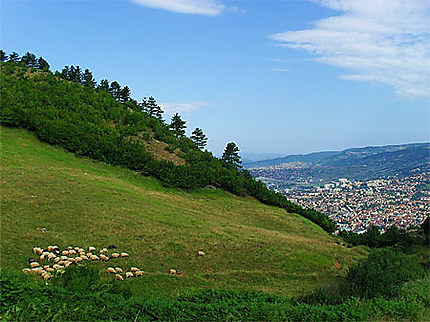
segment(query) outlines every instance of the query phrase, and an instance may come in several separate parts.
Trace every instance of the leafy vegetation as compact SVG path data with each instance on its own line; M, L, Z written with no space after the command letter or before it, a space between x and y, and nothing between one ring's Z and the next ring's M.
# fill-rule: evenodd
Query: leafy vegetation
M280 207L308 218L330 233L335 231L337 225L327 216L314 210L305 209L288 201L282 194L271 191L263 184L255 180L244 170L238 169L236 156L233 163L218 159L208 152L202 152L192 140L181 135L178 129L183 129L184 124L174 129L176 135L169 130L169 126L162 121L160 109L154 98L144 99L142 105L130 97L130 92L127 86L122 88L116 81L110 83L104 79L96 89L91 72L87 70L82 74L80 67L66 66L62 72L51 73L34 62L34 55L28 53L30 59L15 61L9 60L1 63L1 102L2 106L1 124L16 127L23 127L35 132L41 140L60 146L72 152L111 164L121 165L157 178L167 186L192 190L210 185L221 188L237 195L249 195L266 204ZM169 159L161 159L147 151L146 146L153 144L155 140L165 143L168 150L186 162L182 164L175 163Z

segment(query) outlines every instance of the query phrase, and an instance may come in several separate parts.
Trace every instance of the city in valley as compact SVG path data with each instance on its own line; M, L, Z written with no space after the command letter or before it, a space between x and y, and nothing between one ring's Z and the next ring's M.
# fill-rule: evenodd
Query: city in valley
M317 185L297 185L286 187L279 181L260 176L271 171L266 168L259 169L251 169L251 173L266 183L270 188L286 195L289 200L306 208L313 208L326 214L336 222L340 230L352 231L359 233L366 231L371 225L376 226L382 231L393 225L405 229L419 226L430 212L430 172L422 172L408 176L400 177L395 176L382 179L363 181L348 180L343 178Z

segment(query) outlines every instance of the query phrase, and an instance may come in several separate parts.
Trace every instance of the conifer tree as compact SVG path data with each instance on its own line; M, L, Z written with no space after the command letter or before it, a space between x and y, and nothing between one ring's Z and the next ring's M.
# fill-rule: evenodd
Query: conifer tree
M175 113L172 117L170 125L170 129L172 129L173 133L178 137L184 136L185 134L186 125L186 121L183 121L178 113Z
M8 58L8 57L4 51L2 50L0 50L0 60L1 62L5 62Z
M13 52L9 55L9 61L17 63L15 62L17 62L21 59L20 58L18 54L19 53Z
M82 84L82 74L81 70L79 66L76 66L75 70L74 79L72 81L76 82L80 84Z
M83 76L83 84L84 86L94 88L94 87L96 84L96 82L92 74L89 69L85 69Z
M62 70L61 73L61 77L66 80L70 80L70 71L69 66L65 66Z
M231 142L227 144L227 145L222 156L222 160L237 167L242 168L241 164L242 162L240 157L238 153L240 151L236 144L233 142Z
M124 86L120 92L120 100L121 102L125 102L129 101L131 92L129 87L128 86Z
M21 62L23 63L29 67L37 67L37 59L35 55L29 52L27 52L23 57L22 55Z
M161 121L162 121L162 117L163 111L159 105L157 105L155 98L151 96L148 99L144 98L141 105L142 106L142 110L147 113L151 116L155 117Z
M120 85L117 81L113 81L110 86L109 91L113 96L116 100L120 99L121 90L121 86Z
M97 88L99 90L103 90L109 92L109 81L106 79L102 79L100 82L100 83Z
M192 133L191 137L190 137L193 142L194 142L198 149L202 150L206 145L207 143L207 138L206 136L200 128L196 128Z
M37 62L37 68L43 71L48 71L50 67L49 63L43 58L41 57L40 56Z

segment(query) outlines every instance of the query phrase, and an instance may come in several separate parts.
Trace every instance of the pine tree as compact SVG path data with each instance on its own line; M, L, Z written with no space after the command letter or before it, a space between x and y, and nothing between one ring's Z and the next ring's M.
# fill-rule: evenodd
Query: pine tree
M76 82L80 84L82 84L82 74L81 70L79 66L76 66L75 70L74 79L72 81Z
M193 142L194 142L198 149L202 150L206 145L208 140L206 136L200 128L196 128L192 133L191 137L190 137Z
M61 73L61 77L66 80L70 80L70 70L68 66L66 66L62 69Z
M96 84L96 82L92 74L89 69L85 69L83 76L83 84L84 86L94 88Z
M172 117L171 122L169 127L177 137L180 137L185 135L185 133L186 125L185 127L186 121L183 121L178 113L175 113Z
M222 156L222 160L237 167L242 168L241 164L242 162L240 157L238 153L240 151L236 144L233 142L231 142L227 144L227 145Z
M15 62L17 62L21 59L20 58L18 54L19 53L13 52L9 55L9 61L17 63Z
M29 67L37 67L37 59L35 55L29 52L28 52L21 58L21 62L28 66Z
M113 81L110 86L109 91L113 96L116 100L120 99L121 90L121 86L120 85L117 81Z
M49 71L50 66L49 64L44 58L40 57L39 58L37 62L37 68L43 71Z
M0 50L0 60L1 62L5 62L8 58L8 57L4 51L2 50Z
M100 83L97 88L99 90L103 90L109 92L109 81L106 79L102 79L100 82Z
M129 101L131 92L130 88L128 86L124 86L120 92L120 100L121 102L125 102Z
M162 117L163 111L159 105L157 105L155 98L151 96L148 99L144 98L141 105L142 106L142 110L147 113L151 116L155 117L161 121L162 121Z

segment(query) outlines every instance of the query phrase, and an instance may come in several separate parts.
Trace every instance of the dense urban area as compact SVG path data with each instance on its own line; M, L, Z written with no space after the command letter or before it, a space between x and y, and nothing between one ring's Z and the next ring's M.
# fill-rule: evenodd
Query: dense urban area
M343 178L317 185L298 185L286 187L284 181L260 176L271 171L267 168L251 171L268 184L271 189L281 192L291 201L307 208L313 208L325 213L337 223L339 229L361 233L373 225L384 231L393 224L404 229L420 225L430 212L430 172L422 172L404 177L393 177L375 180L363 181L348 180ZM311 184L311 179L306 182Z

